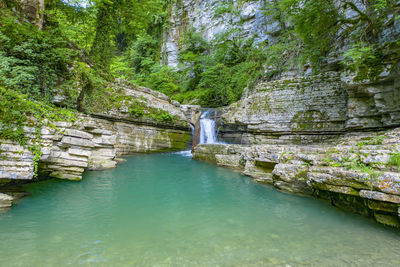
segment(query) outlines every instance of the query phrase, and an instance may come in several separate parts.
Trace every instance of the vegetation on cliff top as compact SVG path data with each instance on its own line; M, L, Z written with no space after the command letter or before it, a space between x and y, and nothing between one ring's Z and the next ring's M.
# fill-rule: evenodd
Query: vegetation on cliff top
M364 0L363 9L349 1L332 1L290 0L264 1L263 14L279 25L279 33L274 40L261 41L255 36L245 36L237 27L245 21L240 12L244 0L232 1L222 1L215 6L214 17L230 20L226 29L208 43L199 31L186 24L180 36L179 69L172 69L161 64L163 57L161 53L162 33L169 27L168 18L180 5L180 1L160 0L99 0L91 1L69 0L47 0L45 8L37 14L43 18L43 26L38 28L29 23L17 0L1 0L0 35L0 84L5 87L26 94L29 98L89 112L98 101L100 95L108 95L104 88L116 78L121 78L162 92L183 103L195 103L211 107L227 105L239 99L244 89L251 86L261 78L270 78L287 70L296 69L302 71L311 67L314 72L323 70L330 58L343 57L342 66L357 73L357 79L367 78L374 80L382 70L383 66L398 61L400 55L399 42L379 43L381 31L391 25L399 18L400 6L395 0Z
M183 103L194 103L210 107L224 106L236 101L240 98L244 88L251 87L259 78L268 79L288 70L303 72L310 68L315 73L331 68L348 69L356 74L356 80L368 79L374 82L387 65L395 66L400 57L400 41L382 42L382 31L394 25L395 21L399 19L400 6L396 1L386 0L365 0L362 6L343 0L338 1L324 0L320 1L306 0L294 0L264 1L264 15L270 17L269 23L277 23L279 30L274 40L259 41L258 36L249 36L237 29L246 19L241 17L240 9L246 0L222 1L214 8L215 18L230 19L225 30L209 42L203 39L200 29L195 29L187 25L179 38L180 51L179 56L180 65L178 71L159 65L153 56L158 53L160 39L155 39L150 35L137 40L128 55L142 55L136 62L141 67L129 72L129 68L125 68L126 77L138 83L163 92ZM125 56L125 62L129 62L129 56ZM338 64L338 58L344 59ZM180 7L178 3L174 7Z

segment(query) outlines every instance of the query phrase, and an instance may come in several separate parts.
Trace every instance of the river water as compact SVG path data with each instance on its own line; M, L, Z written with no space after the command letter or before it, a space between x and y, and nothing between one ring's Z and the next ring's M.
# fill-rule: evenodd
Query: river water
M32 194L6 213L0 214L0 266L220 266L400 266L400 232L379 225L359 216L339 210L322 201L282 193L270 187L256 184L249 178L229 170L193 160L180 154L153 154L129 157L127 162L112 170L97 172L87 172L81 182L50 180L26 186L26 190Z

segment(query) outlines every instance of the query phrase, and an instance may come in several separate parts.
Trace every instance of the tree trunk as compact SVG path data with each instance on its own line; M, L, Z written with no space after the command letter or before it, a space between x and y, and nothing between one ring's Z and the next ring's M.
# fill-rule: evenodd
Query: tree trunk
M36 18L36 22L35 24L38 28L40 30L44 29L43 28L44 16L45 4L45 0L37 0Z

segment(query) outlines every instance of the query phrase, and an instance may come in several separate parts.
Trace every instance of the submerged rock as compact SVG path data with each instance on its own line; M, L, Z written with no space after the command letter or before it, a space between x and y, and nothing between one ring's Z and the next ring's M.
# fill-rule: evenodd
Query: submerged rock
M0 193L0 211L5 210L11 207L12 205L13 197L12 197L9 195L2 193Z

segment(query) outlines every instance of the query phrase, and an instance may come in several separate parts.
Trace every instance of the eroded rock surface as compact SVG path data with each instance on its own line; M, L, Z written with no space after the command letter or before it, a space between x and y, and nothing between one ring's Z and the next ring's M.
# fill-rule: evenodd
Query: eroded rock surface
M76 123L66 122L55 122L55 129L43 128L41 137L42 147L39 163L39 172L57 178L73 180L81 180L84 170L101 170L115 167L117 163L116 159L124 155L141 152L152 152L184 149L190 139L190 132L176 129L166 129L143 125L136 125L132 123L119 121L115 122L91 117L81 114ZM0 150L1 154L0 165L0 179L32 180L34 173L34 155L28 149L10 141L1 140ZM26 132L34 133L34 129L26 127Z
M270 140L279 138L278 142L294 143L294 142L303 143L305 139L316 140L320 141L344 132L350 131L398 126L400 122L400 82L398 72L386 73L384 78L377 82L354 83L352 79L339 72L333 71L313 76L302 76L288 77L273 81L260 82L252 91L246 92L240 101L231 105L222 117L226 125L221 134L229 134L230 128L234 131L241 131L243 143L258 144L271 142L275 143L277 140ZM296 140L296 133L298 139L303 137L303 140Z
M6 210L12 206L13 197L7 194L1 193L0 194L0 212Z

